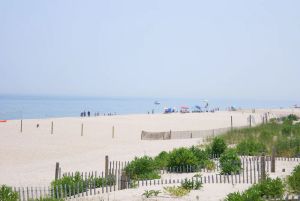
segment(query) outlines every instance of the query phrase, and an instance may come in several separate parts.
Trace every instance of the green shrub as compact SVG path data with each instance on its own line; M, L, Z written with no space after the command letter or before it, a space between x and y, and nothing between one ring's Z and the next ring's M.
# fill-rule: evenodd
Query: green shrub
M292 121L296 121L300 118L299 117L293 114L289 114L287 117L288 120Z
M164 191L169 194L173 196L180 197L182 197L189 194L190 190L188 190L180 186L178 187L173 186L171 187L164 187Z
M79 172L76 172L74 176L64 176L61 178L51 182L51 185L54 190L53 197L56 198L71 196L75 194L84 192L89 189L89 187L94 185L98 188L104 186L110 186L115 184L116 183L114 175L107 175L106 178L96 177L90 177L85 180L82 178ZM63 188L63 190L66 186L66 191L62 191L59 189ZM55 190L58 189L58 191Z
M293 114L289 114L288 116L281 117L280 119L282 122L287 121L292 121L290 122L295 121L296 121L300 118L299 117Z
M282 181L278 178L274 179L266 178L266 180L254 185L242 193L238 192L228 194L225 200L228 201L264 201L263 197L271 197L282 198L284 193L284 185Z
M18 201L19 197L18 193L14 191L13 190L12 188L5 185L2 185L0 188L0 201Z
M223 138L217 137L216 136L213 140L213 141L211 145L211 151L212 153L210 154L219 156L223 153L224 153L227 148L227 146Z
M240 192L236 192L228 194L226 198L225 197L225 201L245 201L244 197L243 196Z
M197 159L198 160L197 162L197 166L200 168L205 168L205 166L208 162L209 160L209 156L207 152L208 151L202 150L199 148L195 146L192 146L190 149L190 150Z
M53 197L57 198L69 196L74 195L74 190L71 190L72 188L75 189L77 193L80 193L84 191L84 186L82 185L84 182L79 172L77 172L76 171L75 176L64 176L61 178L51 182L51 185L56 192L56 188L57 189L59 189L62 187L67 186L68 188L68 189L65 196L64 191L60 191L60 190L57 191L59 193L54 193Z
M185 179L184 182L181 183L181 187L188 190L198 190L202 187L202 183L198 180L190 179L192 180Z
M169 155L166 151L163 151L159 153L159 155L154 158L155 163L158 168L160 169L164 169L164 168L168 167Z
M284 184L280 178L273 179L269 178L265 178L267 179L258 184L261 194L261 196L274 197L275 197L279 198L283 196L284 192L284 188L285 188Z
M235 149L228 149L221 155L220 160L221 173L224 174L236 174L240 172L241 168L241 161Z
M263 200L261 194L260 187L257 185L255 185L251 187L244 192L242 196L245 201L261 201Z
M258 190L255 186L255 188L250 188L246 191L244 193L236 192L228 194L226 198L225 197L225 201L263 201L262 197L261 199L259 188Z
M168 167L171 168L177 168L182 167L183 172L184 171L187 171L187 166L194 167L198 166L199 161L198 160L198 159L191 150L192 149L184 148L176 148L178 149L174 149L170 152L169 157Z
M246 155L250 156L259 155L261 153L266 152L266 148L264 144L259 142L255 142L254 140L245 140L241 142L237 145L237 150L238 154L242 155Z
M290 190L295 193L300 193L300 165L299 165L295 167L291 175L289 177L288 175L287 181L289 189Z
M135 180L144 179L159 179L160 177L159 173L158 168L155 162L151 157L147 156L144 156L139 158L137 157L126 166L125 169L126 175Z

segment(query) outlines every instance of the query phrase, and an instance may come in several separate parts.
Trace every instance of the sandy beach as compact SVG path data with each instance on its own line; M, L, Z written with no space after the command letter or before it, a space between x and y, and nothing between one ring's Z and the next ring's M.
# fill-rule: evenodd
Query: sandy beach
M20 131L20 120L14 120L0 123L0 157L1 161L0 166L0 184L5 184L15 186L47 186L54 179L55 163L59 162L63 172L74 171L103 171L105 154L112 160L127 161L132 159L136 156L148 155L152 156L164 150L168 151L176 147L189 146L202 143L203 139L199 138L195 139L145 141L140 139L142 130L149 131L167 131L172 130L176 131L212 129L230 127L230 117L233 116L233 127L250 125L247 119L250 114L255 117L254 125L261 123L263 114L268 111L271 117L269 118L291 113L300 114L300 109L283 109L265 110L261 109L254 112L248 110L231 112L227 111L223 111L212 113L195 113L183 114L177 113L173 114L135 115L103 116L98 117L78 118L32 119L22 121L22 134ZM51 134L51 122L53 122L53 134ZM83 124L83 136L81 136L81 130ZM112 138L112 132L114 126L114 138Z
M45 0L41 1L3 0L0 4L0 67L1 71L0 88L0 201L195 201L224 201L229 193L246 190L254 184L260 184L239 196L233 195L233 200L262 199L266 196L297 196L294 200L300 200L300 192L298 188L300 159L300 101L299 86L300 62L299 58L300 48L300 1L294 0L288 2L278 1L136 1L61 1Z

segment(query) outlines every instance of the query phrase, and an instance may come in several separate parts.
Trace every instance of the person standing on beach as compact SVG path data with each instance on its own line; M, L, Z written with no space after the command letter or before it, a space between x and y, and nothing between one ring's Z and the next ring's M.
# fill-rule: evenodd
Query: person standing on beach
M90 117L90 111L87 112L88 117Z

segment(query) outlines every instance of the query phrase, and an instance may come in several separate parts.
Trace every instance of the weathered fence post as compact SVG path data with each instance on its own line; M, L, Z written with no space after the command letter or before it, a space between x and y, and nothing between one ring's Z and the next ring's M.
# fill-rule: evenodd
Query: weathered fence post
M275 148L273 147L272 151L271 164L271 172L274 173L275 171Z
M26 188L26 197L28 201L29 199L29 190L27 186Z
M23 124L21 119L20 130L21 134L22 132L23 128L22 130Z
M246 182L248 185L249 181L249 175L248 162L248 158L246 158Z
M25 196L24 187L22 187L22 194L23 200L26 200Z
M115 129L113 125L112 130L112 138L114 138L114 135Z
M252 125L252 117L253 116L249 115L249 122L250 128Z
M53 120L51 123L51 134L53 134Z
M254 181L254 185L256 182L256 169L257 159L255 156L253 163L253 167Z
M252 170L253 172L252 167L252 158L249 159L250 171L250 184L254 183L253 182L252 177Z
M121 181L120 184L121 182L120 188L121 186L121 190L126 189L127 185L127 177L125 171L122 171L121 177Z
M81 125L81 136L83 136L83 122Z
M265 165L265 154L263 153L261 157L261 179L263 182L266 178Z
M108 170L109 158L107 154L105 157L105 179L108 175Z
M59 171L60 167L59 166L59 162L56 162L55 175L55 179L56 181L59 177Z
M231 115L231 132L233 129L233 117Z

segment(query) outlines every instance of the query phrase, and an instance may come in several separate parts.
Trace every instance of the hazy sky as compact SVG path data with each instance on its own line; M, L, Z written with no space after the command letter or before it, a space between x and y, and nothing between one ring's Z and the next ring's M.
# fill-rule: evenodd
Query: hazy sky
M201 97L206 98L300 100L300 1L264 0L209 1L141 0L132 1L94 0L35 0L0 0L0 94L42 94L71 95L108 96L170 97Z

